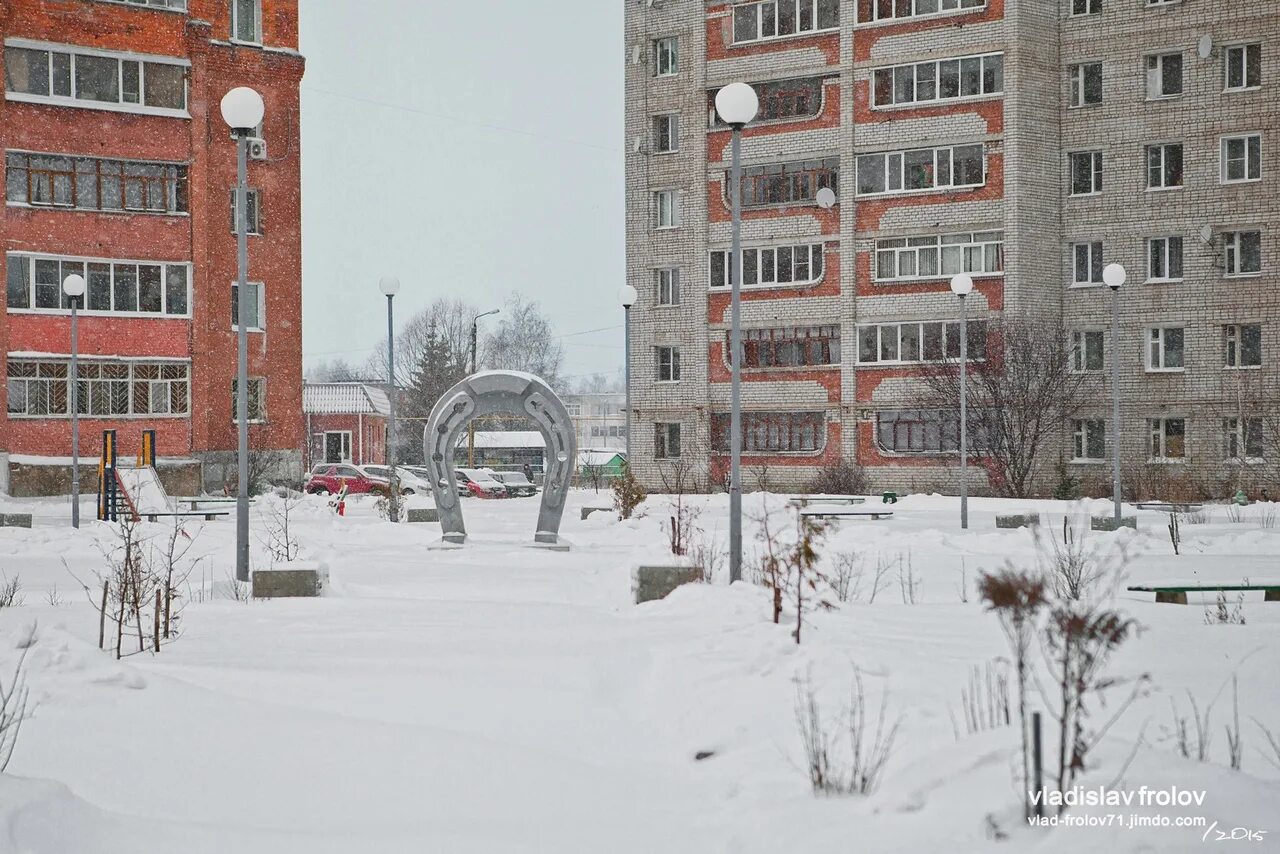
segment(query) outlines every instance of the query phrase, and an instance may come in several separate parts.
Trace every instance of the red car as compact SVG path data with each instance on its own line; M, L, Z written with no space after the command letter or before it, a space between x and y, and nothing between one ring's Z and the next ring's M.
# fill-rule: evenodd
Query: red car
M371 476L354 465L344 464L322 464L315 467L304 488L305 492L318 495L337 494L346 484L348 494L374 493L384 495L389 494L389 482L384 479Z

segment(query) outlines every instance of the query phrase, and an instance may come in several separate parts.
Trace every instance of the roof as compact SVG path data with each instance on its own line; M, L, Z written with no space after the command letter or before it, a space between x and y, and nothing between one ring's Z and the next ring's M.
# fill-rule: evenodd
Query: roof
M623 455L617 452L609 451L588 450L578 452L578 465L598 467L608 466L616 462L621 463L625 461Z
M475 447L486 449L538 448L545 448L546 443L542 434L537 431L475 431ZM464 432L460 437L459 444L467 443L467 436Z
M382 388L369 384L352 382L350 383L305 383L303 391L303 411L312 414L365 414L390 415L390 402L387 394Z

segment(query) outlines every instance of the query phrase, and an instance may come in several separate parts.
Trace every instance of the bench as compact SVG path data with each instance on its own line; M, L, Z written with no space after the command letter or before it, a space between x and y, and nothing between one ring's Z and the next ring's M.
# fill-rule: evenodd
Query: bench
M145 512L138 515L146 517L149 522L156 522L161 518L192 518L202 516L205 521L213 521L215 518L230 515L231 511L227 510L221 510L209 511L186 512L174 512L152 513Z
M800 509L799 514L805 517L819 519L830 519L860 517L869 517L874 520L882 518L891 518L894 514L893 510L867 509L857 509L849 507L835 506L813 505Z
M865 504L866 499L860 496L846 495L799 495L788 499L788 505L795 507L804 507L810 504L843 505Z
M1197 585L1177 586L1141 585L1128 587L1127 590L1133 592L1155 592L1157 603L1187 604L1187 593L1200 591L1211 592L1265 591L1264 601L1273 602L1280 602L1280 584L1253 584L1227 585L1195 584Z
M609 506L589 506L580 508L580 521L585 521L593 512L613 512L615 507Z
M1133 505L1135 508L1167 512L1186 513L1193 512L1197 512L1203 509L1203 504L1199 503L1181 503L1171 502L1155 501L1153 502L1140 502Z

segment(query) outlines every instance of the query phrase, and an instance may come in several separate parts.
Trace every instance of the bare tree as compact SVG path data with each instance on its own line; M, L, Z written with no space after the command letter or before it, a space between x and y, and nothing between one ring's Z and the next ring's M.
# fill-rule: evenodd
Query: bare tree
M21 651L11 677L7 684L0 678L0 773L6 769L16 745L22 724L28 715L29 692L24 677L23 670L27 656L37 639L36 625L32 624L24 637L19 640L18 647Z
M542 312L540 303L529 300L520 293L514 293L507 299L496 328L486 336L481 349L481 363L488 369L518 370L537 375L553 388L561 387L562 381L563 348L555 333L553 324Z

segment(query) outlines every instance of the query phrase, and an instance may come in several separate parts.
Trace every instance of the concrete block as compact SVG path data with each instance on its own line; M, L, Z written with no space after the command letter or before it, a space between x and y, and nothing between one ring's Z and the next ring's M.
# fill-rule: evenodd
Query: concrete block
M688 564L650 565L635 567L632 576L632 588L636 604L662 599L679 586L700 581L703 573L702 567Z
M1038 513L1029 513L1016 515L996 516L996 525L997 529L1013 529L1036 526L1040 525L1040 517Z
M274 568L255 570L252 574L252 594L254 598L282 598L315 597L320 596L328 580L328 568L324 563L297 561L292 563L280 564Z
M0 514L0 527L9 527L32 528L32 514Z
M407 522L412 523L434 523L439 521L438 512L436 508L412 508L407 511Z
M586 520L593 512L610 512L614 509L611 507L583 507L580 511L580 520Z
M1126 527L1137 530L1136 517L1122 517L1118 525L1114 517L1108 516L1106 517L1091 517L1091 530L1096 531L1115 531L1122 527Z

